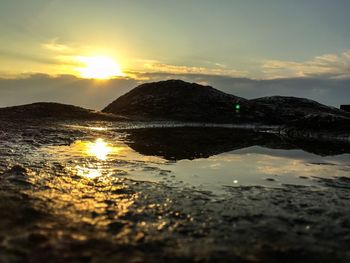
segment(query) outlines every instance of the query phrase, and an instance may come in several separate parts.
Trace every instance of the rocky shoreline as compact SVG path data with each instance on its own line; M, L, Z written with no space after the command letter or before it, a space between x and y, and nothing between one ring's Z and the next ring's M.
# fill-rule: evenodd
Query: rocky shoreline
M349 262L350 255L347 249L350 238L350 212L348 208L350 183L349 178L319 179L320 187L285 185L281 188L251 187L227 187L227 194L223 197L217 197L209 192L168 187L161 184L124 179L117 176L104 176L99 179L91 179L80 176L68 169L66 163L52 155L38 155L38 149L47 145L69 145L72 140L101 137L101 131L90 129L69 129L66 123L33 123L29 121L24 124L5 122L1 124L0 158L0 211L7 211L0 218L0 262L114 262L118 261L139 262L298 262ZM155 141L158 137L149 130L138 129L132 136L134 142L149 138L149 131ZM226 137L217 133L217 140L207 131L203 135L213 139L213 143L226 142ZM196 148L186 150L195 154ZM112 139L116 131L111 130Z

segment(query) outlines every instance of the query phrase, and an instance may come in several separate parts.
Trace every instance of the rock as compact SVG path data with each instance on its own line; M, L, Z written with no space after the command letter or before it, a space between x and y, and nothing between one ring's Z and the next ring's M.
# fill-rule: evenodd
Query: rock
M309 114L298 119L290 122L288 124L283 130L284 133L290 137L295 138L304 138L316 140L329 141L333 141L335 140L339 141L350 142L350 117L329 113L320 113L316 114Z
M327 106L311 100L302 98L277 96L267 97L249 100L219 91L211 87L177 80L170 80L143 84L120 97L103 109L103 112L116 114L125 116L139 120L162 120L185 121L201 122L224 123L237 123L241 124L254 123L270 125L285 125L291 122L301 119L310 114L316 114L327 113L350 118L350 114L336 108Z
M293 128L313 130L316 131L322 130L323 131L336 131L340 133L350 131L350 117L330 113L326 113L322 112L317 114L309 114L301 118L289 123L289 126L292 126Z
M21 185L24 187L30 187L31 185L31 183L28 174L29 171L27 169L22 166L18 165L14 165L12 168L6 171L0 176L0 180L4 180L14 185Z
M114 234L118 233L125 227L126 223L124 222L114 221L116 222L113 222L109 223L107 227L108 231Z
M252 101L260 104L265 106L270 109L277 122L280 122L281 124L285 124L289 122L298 120L302 119L308 115L313 114L317 115L327 113L346 117L350 117L350 114L336 108L324 105L317 102L309 99L293 97L277 96L271 96L269 97L264 97L251 100Z
M27 174L27 170L23 167L19 165L15 165L8 171L11 175L12 174L19 176L26 176Z
M341 104L340 109L345 111L350 112L350 105L342 105Z
M0 108L0 119L45 119L64 120L68 119L101 120L125 120L125 118L111 114L104 113L97 111L90 110L75 106L57 103L50 103L43 102L39 103L35 103L26 105L16 106L12 107Z
M119 98L103 109L103 112L127 116L139 120L164 120L187 121L204 122L227 123L256 122L260 123L267 119L265 107L240 97L224 93L209 86L205 86L194 83L190 83L179 80L170 80L157 82L142 84Z

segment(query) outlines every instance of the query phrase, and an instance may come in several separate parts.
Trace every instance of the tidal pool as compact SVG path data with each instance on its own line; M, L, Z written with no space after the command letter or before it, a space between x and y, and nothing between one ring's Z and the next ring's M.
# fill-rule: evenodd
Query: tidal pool
M319 178L350 177L350 154L344 152L336 145L327 150L321 145L298 146L273 134L265 133L258 133L246 130L207 128L180 127L166 128L147 128L123 130L111 129L104 129L100 127L88 127L99 133L87 140L77 140L69 145L61 146L51 146L40 148L40 152L63 162L70 171L80 176L91 178L106 176L124 177L134 180L162 183L170 187L191 188L201 191L209 191L215 194L225 194L227 187L248 186L279 187L290 185L319 186ZM318 147L323 147L321 152Z

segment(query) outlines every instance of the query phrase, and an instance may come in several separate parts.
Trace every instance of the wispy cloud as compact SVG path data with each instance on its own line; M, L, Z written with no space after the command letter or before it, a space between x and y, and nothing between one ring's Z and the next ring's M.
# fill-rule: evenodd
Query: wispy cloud
M339 54L328 54L317 56L312 59L306 61L266 60L259 65L254 66L253 71L235 69L220 63L209 61L203 61L197 66L193 66L182 64L172 64L157 60L152 60L136 59L135 68L123 68L124 73L130 78L141 80L143 81L152 80L151 76L158 74L163 74L172 77L178 75L204 75L242 78L247 77L263 79L294 78L306 77L329 78L335 78L350 77L350 50ZM79 46L72 43L65 43L56 38L41 43L41 47L49 53L47 61L41 58L39 59L43 62L60 65L63 74L69 73L72 74L77 74L76 68L83 66L76 57L83 55L80 53L91 53L92 48L87 46Z
M202 67L179 65L174 65L162 63L158 61L151 60L143 65L146 71L154 73L158 73L179 74L200 74L207 75L224 76L239 77L243 77L248 75L248 71L243 71L232 69L226 68L226 66L221 64L216 64L214 68Z
M40 44L41 48L47 52L47 56L57 61L57 66L54 72L55 75L66 74L70 74L79 75L79 69L87 65L81 61L82 53L87 50L87 46L79 46L73 43L65 43L61 41L57 38L52 39Z
M301 77L350 77L350 50L338 55L336 54L327 54L320 56L318 56L311 60L302 62L289 61L275 60L268 60L262 65L262 69L263 73L266 78L278 78Z
M0 50L0 57L8 59L22 61L26 61L43 64L49 64L54 65L59 63L59 61L58 60L53 58L49 58L39 55L25 54L27 53L13 51L9 50Z
M31 74L36 72L55 75L64 74L72 74L75 68L83 64L73 57L77 50L76 47L65 44L59 43L57 39L54 39L44 43L36 43L36 48L26 50L9 47L5 49L0 49L0 57L4 62L0 68L0 76L11 76L23 74Z
M70 46L66 44L59 43L57 38L56 38L44 43L42 43L41 46L46 49L54 52L65 53L71 53L73 50L74 49Z

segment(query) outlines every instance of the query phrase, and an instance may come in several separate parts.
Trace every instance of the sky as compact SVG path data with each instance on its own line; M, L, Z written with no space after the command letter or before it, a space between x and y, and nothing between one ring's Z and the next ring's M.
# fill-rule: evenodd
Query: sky
M350 1L345 0L194 0L37 0L0 0L0 107L43 101L53 101L100 109L125 92L141 83L173 78L205 84L236 95L251 98L274 95L299 96L317 100L328 105L338 106L343 103L350 103L350 34L348 28L350 21Z

